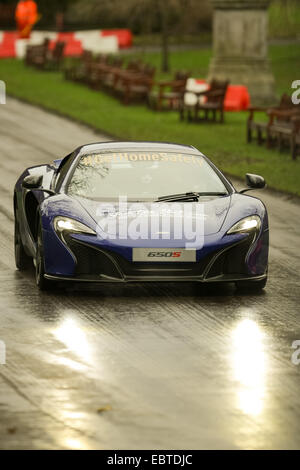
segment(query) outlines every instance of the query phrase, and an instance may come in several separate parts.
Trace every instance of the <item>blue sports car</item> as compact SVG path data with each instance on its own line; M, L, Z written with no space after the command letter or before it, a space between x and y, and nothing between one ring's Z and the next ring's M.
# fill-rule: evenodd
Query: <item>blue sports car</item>
M14 191L15 237L15 256L17 269L24 270L34 261L36 282L40 289L45 290L62 283L113 283L155 281L181 282L185 281L206 283L225 282L234 282L238 289L262 290L266 285L268 269L269 231L267 209L260 200L245 194L247 190L265 188L265 181L260 175L246 174L247 188L238 193L229 180L216 168L212 162L194 147L165 143L135 142L108 142L84 145L65 157L52 163L28 168L17 181Z

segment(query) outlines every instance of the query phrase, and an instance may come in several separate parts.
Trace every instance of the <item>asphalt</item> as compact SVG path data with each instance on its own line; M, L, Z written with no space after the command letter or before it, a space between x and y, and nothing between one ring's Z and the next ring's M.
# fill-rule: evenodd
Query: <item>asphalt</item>
M300 409L299 404L300 366L292 363L292 343L300 338L300 252L300 205L286 196L273 194L267 190L259 194L270 210L271 240L269 284L261 295L238 295L232 285L219 288L202 288L196 285L153 284L149 285L104 286L92 291L76 291L41 293L35 287L32 270L25 274L17 272L14 265L12 193L17 176L28 166L50 161L66 154L79 144L107 139L85 127L8 98L7 104L0 107L0 340L6 343L6 365L0 365L0 449L248 449L296 449L300 447Z

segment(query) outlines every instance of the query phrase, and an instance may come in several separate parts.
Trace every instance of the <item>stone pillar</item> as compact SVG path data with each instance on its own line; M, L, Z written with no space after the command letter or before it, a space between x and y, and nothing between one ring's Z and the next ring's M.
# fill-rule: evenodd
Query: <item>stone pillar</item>
M271 0L212 0L214 7L213 38L214 55L210 65L208 79L229 79L232 84L246 85L250 91L252 105L268 105L276 102L274 77L271 72L267 56L268 7Z

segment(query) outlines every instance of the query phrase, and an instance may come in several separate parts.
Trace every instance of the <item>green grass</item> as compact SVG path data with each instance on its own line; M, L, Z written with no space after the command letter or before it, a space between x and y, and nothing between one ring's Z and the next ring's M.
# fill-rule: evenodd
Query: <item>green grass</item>
M297 44L285 45L278 45L270 47L270 54L271 66L276 80L276 84L277 92L280 95L285 92L291 95L291 85L294 80L300 80L300 43Z
M273 0L270 7L269 14L269 36L273 38L283 38L300 37L300 5L299 0L290 0L286 3L281 0Z
M179 123L178 113L155 113L142 106L123 107L117 100L105 94L93 91L83 86L64 81L61 73L51 72L39 72L25 67L21 61L9 59L0 61L0 79L6 82L9 94L78 120L121 139L140 140L174 141L180 143L194 145L209 157L225 172L230 175L241 177L247 172L262 174L266 179L270 187L300 195L300 158L293 162L289 153L281 153L251 144L246 144L246 125L247 113L226 113L226 124L197 124ZM300 55L299 47L275 46L271 48L272 65L277 77L278 92L289 91L291 82L296 79L300 79L296 60ZM210 56L210 50L179 52L172 54L172 70L186 68L192 70L197 77L205 76ZM159 54L147 54L147 60L155 64L159 62Z
M172 51L170 54L170 65L171 73L165 74L160 72L161 64L161 54L158 52L138 52L124 56L126 61L132 59L139 59L152 65L157 68L157 78L162 79L172 77L172 71L183 70L191 71L194 77L205 77L207 74L208 68L212 53L210 48L206 48L199 50L177 51Z

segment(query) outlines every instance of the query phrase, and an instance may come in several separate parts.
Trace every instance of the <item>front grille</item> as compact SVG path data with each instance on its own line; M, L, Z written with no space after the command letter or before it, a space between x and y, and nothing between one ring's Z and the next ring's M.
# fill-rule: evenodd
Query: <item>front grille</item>
M111 260L103 251L93 248L77 241L68 236L66 240L68 245L72 251L77 261L75 273L77 275L84 275L88 274L93 275L99 275L103 274L110 277L115 278L122 278L122 276L116 265Z
M207 275L207 278L210 278L218 276L222 274L243 274L247 275L248 273L246 262L246 257L252 243L255 235L247 237L247 239L228 249L219 255L214 262Z
M172 278L177 277L182 279L193 277L202 277L211 278L228 274L247 274L247 266L245 260L254 237L249 237L244 241L226 250L222 249L209 254L197 262L193 263L160 263L130 262L119 254L112 251L91 246L67 236L66 241L69 247L72 251L77 260L75 275L86 275L105 276L117 279L127 278Z
M136 277L147 277L151 276L164 277L179 277L202 276L203 272L213 255L212 254L197 262L189 263L157 263L135 262L130 262L118 254L114 254L114 257L123 273L127 276Z
M89 274L98 276L102 275L120 279L124 277L137 277L141 278L158 277L162 278L179 277L183 278L192 276L201 277L206 267L214 256L214 253L208 255L203 259L195 263L159 263L131 262L127 260L122 256L112 251L92 247L76 240L70 236L66 236L66 242L73 253L77 261L75 275L85 275Z

